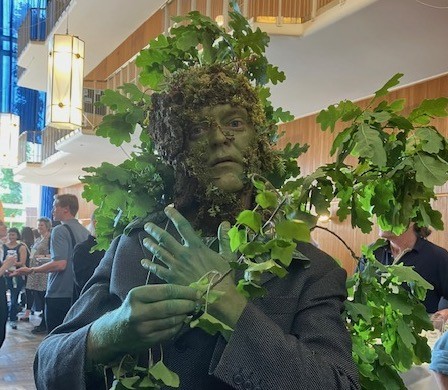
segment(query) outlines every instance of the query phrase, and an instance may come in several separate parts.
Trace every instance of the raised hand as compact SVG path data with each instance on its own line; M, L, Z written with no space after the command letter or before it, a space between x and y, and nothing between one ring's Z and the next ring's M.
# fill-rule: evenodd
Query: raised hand
M231 225L227 222L222 222L218 229L219 253L212 250L203 243L187 220L173 207L167 207L164 212L173 223L183 240L183 244L179 243L171 234L151 223L146 224L145 229L152 237L144 240L144 246L164 264L158 264L146 259L141 262L144 267L162 279L169 283L188 285L199 280L205 276L209 276L209 280L216 279L216 273L220 282L214 287L225 294L210 306L210 313L231 327L235 325L246 305L247 301L236 289L229 262L236 260L236 254L231 252L228 231Z
M229 238L227 233L230 227L229 222L223 222L219 229L218 236L220 247L220 252L218 253L207 247L198 236L188 221L173 207L166 207L165 212L172 222L183 239L183 244L179 243L173 236L153 223L146 223L145 230L153 237L144 239L144 246L161 261L163 265L154 263L148 260L142 262L143 266L162 279L169 283L188 285L198 280L209 273L216 273L223 275L230 270L229 261L233 260L235 256L230 250Z

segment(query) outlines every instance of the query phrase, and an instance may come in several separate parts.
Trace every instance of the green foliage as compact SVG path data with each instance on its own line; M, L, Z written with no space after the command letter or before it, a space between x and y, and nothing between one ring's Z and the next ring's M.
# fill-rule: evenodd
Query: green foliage
M434 288L428 283L410 267L406 267L401 265L385 266L376 261L373 255L373 250L385 243L382 239L377 244L370 247L365 247L363 251L364 261L360 268L347 282L349 297L345 304L345 316L347 320L347 326L352 336L353 346L353 357L359 369L361 384L363 389L388 389L392 388L405 389L404 384L398 373L409 370L414 363L418 365L424 362L429 362L431 354L426 338L422 335L422 331L433 328L431 323L424 307L420 300L424 299L427 289ZM406 282L412 288L408 290L401 286Z
M352 226L361 228L362 232L369 232L372 225L371 221L374 214L379 215L378 222L381 229L401 233L412 220L423 226L431 225L438 229L444 228L439 213L431 210L430 201L435 198L434 187L444 184L448 179L448 148L446 139L429 123L432 119L447 116L448 97L424 101L406 117L402 112L404 105L403 100L397 100L390 103L384 100L378 102L378 98L386 95L389 88L397 85L402 75L397 74L375 93L374 97L366 108L362 110L351 102L345 101L321 111L317 119L322 129L334 131L337 122L350 120L351 124L337 135L330 153L336 156L336 163L325 165L322 169L335 185L333 196L339 199L338 219L343 220L350 214ZM357 157L357 165L347 166L344 161L348 154Z
M350 101L342 101L321 111L317 118L323 131L335 132L338 123L347 124L336 136L330 152L336 161L319 168L307 177L300 177L296 159L308 146L289 145L279 153L278 174L264 178L254 175L252 179L256 203L254 209L241 211L229 233L231 249L240 255L238 261L231 264L232 268L244 270L244 278L238 281L237 289L250 299L266 293L260 284L267 273L284 278L292 261L300 261L305 268L310 261L296 250L297 242L310 240L309 229L316 224L318 214L328 213L331 200L338 199L338 216L341 221L350 216L352 225L370 233L375 215L381 228L399 234L413 221L422 226L432 225L436 229L443 229L441 214L432 209L430 202L435 198L434 187L445 183L448 179L448 149L446 140L431 123L431 119L447 116L448 98L425 100L408 115L403 114L404 100L381 100L403 75L397 74L378 90L365 109ZM349 296L344 314L353 342L353 356L358 366L363 389L403 389L399 373L429 359L429 348L420 332L432 327L422 304L428 284L410 269L400 266L385 267L372 258L375 245L364 249L365 267L347 281ZM113 236L122 232L124 226L133 219L159 210L172 201L172 172L159 161L146 134L151 97L128 83L118 91L106 91L101 102L113 110L98 128L98 134L107 137L117 146L129 140L138 127L142 127L140 151L118 166L104 163L100 168L86 168L84 197L99 207L97 218L98 246L105 249ZM284 74L267 62L263 54L270 38L259 30L252 31L246 20L237 12L230 13L231 34L220 28L211 19L192 11L187 16L177 18L170 36L159 35L137 58L137 65L142 68L140 82L156 92L164 87L167 76L180 69L216 63L227 64L246 75L256 86L268 119L274 125L280 120L291 120L290 115L272 107L267 83L275 84L284 80ZM148 370L132 364L124 373L115 371L115 389L156 389L163 385L178 387L176 377L160 362ZM227 336L233 331L208 313L207 307L219 298L218 280L204 278L193 285L203 294L202 313L191 321L190 326L197 326L213 334L219 331ZM276 126L268 130L273 141L277 138ZM349 155L357 158L354 167L346 162Z
M20 183L14 182L13 172L12 169L6 168L2 168L0 172L0 189L1 199L3 203L20 204L22 203L22 188ZM21 215L21 209L19 213Z

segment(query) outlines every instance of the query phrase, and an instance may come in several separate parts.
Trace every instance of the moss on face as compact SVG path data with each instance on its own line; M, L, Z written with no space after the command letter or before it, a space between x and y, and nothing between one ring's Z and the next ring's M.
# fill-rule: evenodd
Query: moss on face
M275 157L269 139L270 124L266 119L263 108L256 90L249 82L245 76L221 65L214 65L203 67L195 67L174 74L168 84L165 92L153 94L149 130L157 149L163 160L174 167L176 174L175 204L181 207L197 204L200 210L199 214L204 218L208 215L235 215L236 210L244 209L235 205L240 202L239 196L224 192L211 184L208 169L203 160L208 152L208 142L199 142L189 149L189 139L196 125L202 120L201 115L203 108L227 104L245 109L251 126L255 131L256 135L253 143L244 154L244 163L245 183L249 183L247 177L251 173L262 173L272 171Z

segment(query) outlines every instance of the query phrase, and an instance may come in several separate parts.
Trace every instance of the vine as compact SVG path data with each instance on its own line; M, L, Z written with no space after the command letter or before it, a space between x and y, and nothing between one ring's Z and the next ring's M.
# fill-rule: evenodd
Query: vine
M310 241L310 230L315 226L318 214L328 213L331 200L338 199L337 216L341 222L350 216L352 226L369 233L375 215L381 228L399 234L413 221L420 226L443 227L440 213L432 209L430 202L435 197L434 188L448 181L448 142L431 123L432 118L447 117L448 98L424 101L408 115L403 114L404 100L387 101L388 90L397 85L402 75L397 74L378 90L365 109L347 100L321 111L317 118L323 131L335 131L337 122L348 123L337 135L330 151L336 162L321 167L308 176L301 176L296 160L308 147L288 144L285 149L276 152L275 170L266 178L255 174L250 177L256 195L254 208L240 212L229 233L231 249L240 255L231 268L244 269L244 278L238 281L238 290L247 297L253 298L264 294L260 281L265 272L284 278L292 261L301 261L305 267L309 260L296 250L297 241ZM383 242L379 241L361 250L366 265L347 280L348 298L345 305L344 317L353 342L353 357L359 370L362 387L366 389L405 389L399 374L412 366L430 360L430 350L422 331L433 328L421 302L431 286L410 268L401 265L385 266L375 260L373 250ZM107 90L101 102L113 110L97 128L97 134L108 138L119 147L138 127L142 128L140 149L118 167L103 162L102 167L86 169L84 197L98 206L97 222L98 246L106 249L112 237L122 232L124 227L135 218L142 220L149 214L161 210L173 200L173 171L161 162L147 133L151 96L128 83L116 91ZM167 81L177 70L219 63L224 64L245 75L254 85L262 102L268 125L264 130L273 145L278 137L276 123L293 119L280 109L274 110L269 100L268 82L275 84L285 78L283 73L267 62L264 52L270 38L258 29L253 31L234 3L229 25L233 33L226 32L210 19L195 12L177 18L169 36L160 35L137 57L137 65L141 67L140 82L153 91L164 90ZM148 368L138 367L135 358L126 357L114 371L115 379L112 389L158 389L164 386L179 387L179 378L159 361ZM209 274L191 285L203 293L202 305L188 321L188 326L197 326L211 333L229 334L232 330L209 314L208 307L221 295L215 288L224 275ZM347 156L355 156L357 163L354 167L347 163Z

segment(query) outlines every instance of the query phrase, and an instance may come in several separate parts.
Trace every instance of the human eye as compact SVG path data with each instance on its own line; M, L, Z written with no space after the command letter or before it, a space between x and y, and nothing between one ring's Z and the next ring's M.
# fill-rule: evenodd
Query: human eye
M199 138L204 134L206 133L208 128L206 123L202 123L192 127L189 135L190 139L195 139Z
M229 120L226 127L234 131L244 130L245 128L245 121L241 118L234 118L230 120Z

